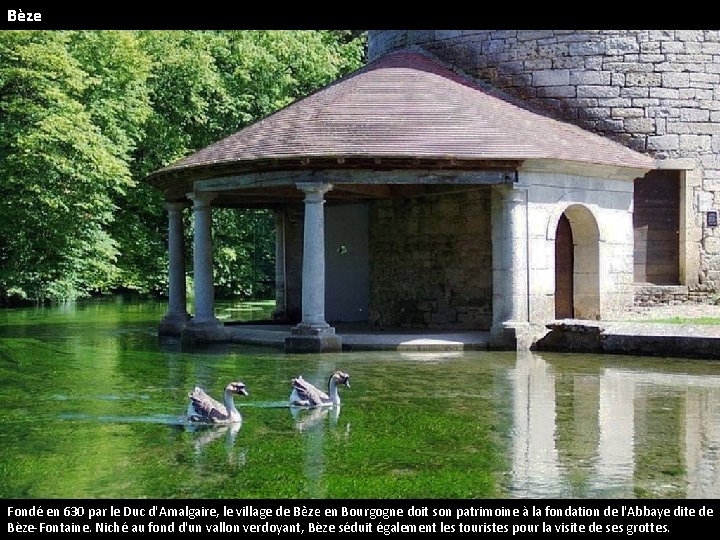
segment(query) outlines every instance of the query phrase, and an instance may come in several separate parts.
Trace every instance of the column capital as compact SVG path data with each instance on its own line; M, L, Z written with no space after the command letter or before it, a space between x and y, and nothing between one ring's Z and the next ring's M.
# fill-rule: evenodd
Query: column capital
M188 198L193 201L195 208L205 207L209 207L211 202L217 197L217 193L211 192L195 192L186 194Z
M166 201L163 205L164 208L169 211L181 211L189 206L188 201Z
M316 203L323 202L323 198L325 193L333 189L333 184L329 183L313 182L300 182L296 184L296 188L304 192L305 194L305 203Z
M496 187L497 191L503 198L510 202L524 203L528 192L527 188L514 185L498 185Z

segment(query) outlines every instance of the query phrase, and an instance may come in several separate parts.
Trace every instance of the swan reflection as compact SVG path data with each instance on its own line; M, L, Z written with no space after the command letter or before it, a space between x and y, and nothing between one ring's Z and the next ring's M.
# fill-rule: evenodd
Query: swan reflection
M214 442L224 437L224 445L228 458L228 463L240 466L244 465L246 461L246 454L247 450L243 448L239 449L235 447L237 437L241 429L242 423L233 423L216 425L210 424L190 424L186 426L186 430L196 435L192 440L195 455L199 456L203 454L208 446Z
M298 407L290 407L291 414L295 423L295 428L301 432L308 432L322 429L327 421L332 429L337 428L339 418L341 410L341 406L334 406L332 407L318 407L314 408ZM345 427L345 432L349 434L350 426L348 422Z
M295 423L295 427L298 431L305 432L321 428L324 424L325 418L330 418L335 426L340 413L340 406L336 407L309 408L299 407L290 407L290 411Z

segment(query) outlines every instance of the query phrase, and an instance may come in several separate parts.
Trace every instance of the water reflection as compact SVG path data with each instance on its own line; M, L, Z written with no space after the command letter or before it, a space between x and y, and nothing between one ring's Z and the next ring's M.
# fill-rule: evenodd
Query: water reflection
M512 490L514 495L524 497L576 497L580 496L720 498L720 377L632 370L613 367L601 368L597 376L556 372L552 365L536 354L519 354L515 369L510 372L513 389Z
M561 486L557 451L554 438L555 432L555 378L548 364L538 356L528 354L519 357L515 371L510 375L514 379L513 398L513 417L514 421L512 470L513 488L522 497L534 497L545 491L547 495L551 495L551 490Z
M236 448L236 440L242 426L241 422L222 425L187 425L186 429L196 435L193 441L193 447L196 456L201 456L211 444L219 439L224 438L224 447L228 460L229 464L241 466L246 464L247 458L247 450L243 448Z
M302 433L325 428L326 423L331 430L337 428L341 410L341 406L306 408L289 406L289 408L295 424L295 428ZM349 434L350 428L350 423L346 423L344 427L346 434Z
M327 471L327 458L325 448L326 432L334 430L337 426L341 410L341 405L308 408L293 406L289 407L295 428L303 434L303 452L304 456L303 469L304 475L308 484L308 492L312 498L324 498L328 496L326 479ZM315 375L316 380L327 380L337 368L333 362L320 362ZM346 425L346 435L349 434L350 424ZM292 401L292 392L290 397Z
M286 355L276 349L230 345L185 351L176 340L159 340L155 330L167 307L163 305L92 302L58 309L0 310L0 461L2 497L275 498L320 497L346 498L641 497L667 498L694 497L720 498L720 363L707 361L571 354L526 354L492 351L426 351L348 352L322 355ZM228 381L241 379L252 389L253 398L237 402L245 420L240 429L211 425L192 432L185 417L188 390L199 384L217 394ZM353 388L343 389L343 409L288 410L289 380L301 372L312 381L324 382L336 368L353 373Z
M340 413L340 407L318 407L310 409L290 406L290 411L295 423L295 427L298 431L305 432L322 428L325 424L325 419L330 417L335 425ZM330 415L331 411L334 414Z

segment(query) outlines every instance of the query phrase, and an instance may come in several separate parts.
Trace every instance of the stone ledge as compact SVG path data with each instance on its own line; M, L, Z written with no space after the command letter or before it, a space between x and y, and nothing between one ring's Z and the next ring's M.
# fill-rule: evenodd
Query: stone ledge
M717 360L720 356L720 337L701 336L645 335L627 335L609 334L602 337L602 352L608 353L653 356L689 357Z
M580 352L585 353L602 352L602 335L603 329L598 325L591 322L585 323L563 322L558 322L546 325L550 331L538 340L532 345L531 350L565 352Z
M700 328L691 326L644 323L601 323L589 321L574 321L572 322L558 322L546 325L550 331L533 345L532 350L562 352L602 353L646 356L661 356L720 360L720 330L713 328Z
M316 334L292 335L286 338L284 342L285 346L285 352L290 353L317 353L338 352L342 352L342 340L340 336L333 334L328 333L324 334Z

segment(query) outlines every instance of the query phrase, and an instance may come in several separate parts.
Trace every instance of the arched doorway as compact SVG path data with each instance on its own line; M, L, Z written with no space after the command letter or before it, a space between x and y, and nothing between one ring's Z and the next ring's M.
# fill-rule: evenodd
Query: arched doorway
M598 224L592 212L584 205L570 205L560 217L556 228L555 243L555 318L599 319L600 315L599 243L600 239Z
M558 222L555 239L555 319L574 318L574 313L573 284L574 260L574 249L572 231L571 225L565 214L562 214Z

